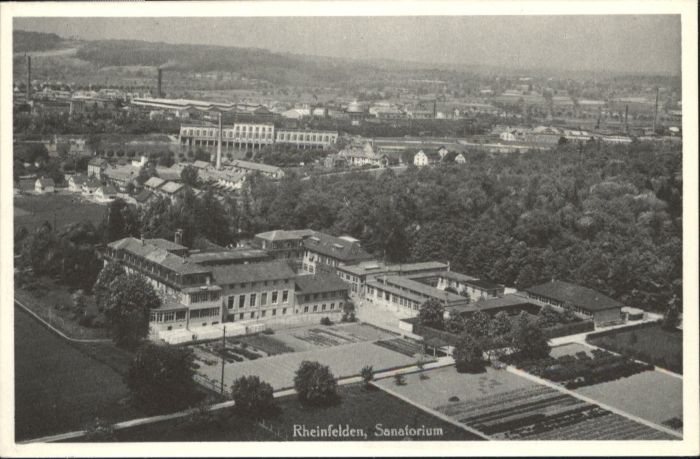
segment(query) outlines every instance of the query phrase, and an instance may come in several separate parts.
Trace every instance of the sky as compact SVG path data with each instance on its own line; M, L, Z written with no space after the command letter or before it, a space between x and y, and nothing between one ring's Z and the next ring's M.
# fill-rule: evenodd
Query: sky
M90 40L103 39L123 39L263 48L273 51L337 57L378 59L387 58L420 62L528 68L541 67L575 71L582 70L647 73L681 74L681 44L680 15L576 15L572 16L446 16L354 17L146 18L15 18L14 29L57 33L64 38L73 37Z

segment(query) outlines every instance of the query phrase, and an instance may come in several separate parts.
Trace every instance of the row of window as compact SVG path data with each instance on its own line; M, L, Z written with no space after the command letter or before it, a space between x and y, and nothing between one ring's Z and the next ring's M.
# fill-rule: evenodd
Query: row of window
M379 299L383 299L388 302L390 301L403 307L407 307L415 310L419 310L420 304L416 302L388 292L384 292L372 287L367 286L367 291L368 295L372 296L372 295Z
M267 310L262 310L259 315L254 311L249 313L249 318L254 320L257 316L263 318L266 317ZM245 313L239 313L238 318L240 320L245 320ZM270 310L271 316L277 316L277 309ZM287 315L287 308L281 308L281 315ZM228 316L235 321L236 317L235 313Z
M324 135L318 134L308 134L286 133L278 132L277 137L277 141L301 141L324 142L335 142L335 136Z
M228 296L227 303L227 307L230 311L237 304L239 309L246 307L246 303L250 307L254 307L257 305L258 295L257 293L251 293L250 295L242 294L238 296L238 300L236 303L236 296L234 295ZM283 290L279 296L280 291L264 292L259 295L260 302L259 306L266 306L268 303L268 298L271 305L278 304L278 302L285 304L289 302L289 290Z
M194 292L189 295L190 299L190 303L199 303L211 301L218 301L221 297L221 291L203 291L201 292Z
M190 310L190 319L210 317L215 317L219 316L220 312L219 306L214 308L210 308L195 310Z
M312 312L319 312L319 305L313 305L312 310ZM329 308L330 312L331 311L335 310L336 304L334 303L330 303ZM310 310L310 306L304 306L303 311L304 313L308 313ZM327 306L325 303L321 304L321 311L325 311L327 310ZM338 303L338 309L342 308L341 307L341 303Z
M164 312L150 312L150 322L162 323L178 321L182 321L186 320L186 311L168 311Z
M259 285L266 286L270 285L275 286L279 284L285 285L289 285L289 279L282 280L260 281L255 281L250 283L250 288L254 288ZM232 284L229 284L229 288L233 290L237 286L242 289L248 288L249 284L248 283Z
M257 126L237 125L232 129L226 129L222 132L224 137L233 137L235 132L236 137L240 133L261 133L270 133L274 130L274 126ZM183 135L190 136L206 136L213 137L218 135L218 129L184 129L181 131Z
M332 292L324 292L320 293L308 294L304 295L303 300L306 302L319 299L334 298L343 296L343 292L339 291Z

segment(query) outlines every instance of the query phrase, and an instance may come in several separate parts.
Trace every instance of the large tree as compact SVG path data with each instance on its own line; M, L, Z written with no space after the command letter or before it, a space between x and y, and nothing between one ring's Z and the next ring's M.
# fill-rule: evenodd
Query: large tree
M235 402L235 410L242 414L256 418L262 418L272 413L275 408L272 385L260 380L258 376L243 376L235 380L231 389L232 397Z
M113 341L119 346L126 347L134 347L144 338L148 335L149 327L149 314L151 309L158 309L161 305L161 300L151 285L143 276L135 274L120 275L109 284L109 295L104 305L107 322L112 332Z
M517 349L519 356L524 359L535 359L544 358L549 355L551 348L541 328L536 321L528 320L526 314L523 313L519 318L512 332L512 341L513 347Z
M110 262L102 268L93 287L93 291L98 308L102 309L108 300L110 293L110 284L118 277L125 274L125 271L120 263L113 261Z
M485 367L485 362L483 357L485 345L484 347L483 337L475 336L465 333L454 348L453 355L457 371L461 373L465 372L472 373L476 373L484 371Z
M194 187L198 186L198 169L191 165L186 165L182 170L180 176L181 181L185 184Z
M420 306L418 318L420 323L423 325L435 328L442 329L444 322L444 307L442 303L435 299L429 299Z
M304 404L318 406L329 405L337 400L337 384L333 375L328 367L319 363L305 360L301 364L295 374L294 382L294 386L297 392L299 400Z
M166 345L156 345L149 342L138 350L125 378L126 383L131 392L135 402L145 408L161 411L171 411L191 405L197 397L196 385L193 378L195 372L193 354L191 348Z

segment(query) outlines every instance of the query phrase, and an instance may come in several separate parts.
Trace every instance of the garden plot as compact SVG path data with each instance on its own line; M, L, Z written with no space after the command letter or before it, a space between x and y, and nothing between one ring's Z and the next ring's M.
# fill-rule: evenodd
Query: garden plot
M397 385L393 379L385 379L377 382L378 386L396 392L418 404L441 412L453 419L498 440L533 440L540 439L573 440L674 439L670 435L615 414L600 407L505 371L488 368L483 374L460 374L452 367L425 372L429 379L422 379L415 374L405 376L405 385Z
M366 365L372 366L374 371L407 366L414 364L415 359L387 349L376 346L372 343L365 342L341 346L328 347L310 351L290 353L229 364L224 365L224 384L228 391L233 381L242 376L256 376L272 385L275 390L292 387L295 373L303 360L316 361L329 367L336 378L358 375L361 369ZM197 372L204 379L219 383L221 376L221 363L218 358L212 365L200 364Z
M338 324L330 326L324 326L318 325L301 327L278 332L274 337L279 341L297 351L307 351L321 348L325 348L350 344L393 338L395 335L365 324L351 323L349 324Z
M413 357L421 353L423 349L422 345L415 342L400 338L396 338L390 340L376 341L375 344L381 347L392 350L410 357Z

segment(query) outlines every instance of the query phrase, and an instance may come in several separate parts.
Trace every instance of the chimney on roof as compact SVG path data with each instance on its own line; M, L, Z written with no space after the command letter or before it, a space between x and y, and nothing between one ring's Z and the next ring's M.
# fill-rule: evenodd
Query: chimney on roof
M26 57L27 69L27 79L26 96L26 100L27 104L29 104L31 99L31 92L32 88L31 83L31 56L27 55Z
M175 232L174 236L174 240L175 244L182 245L183 230L181 229L177 229Z

